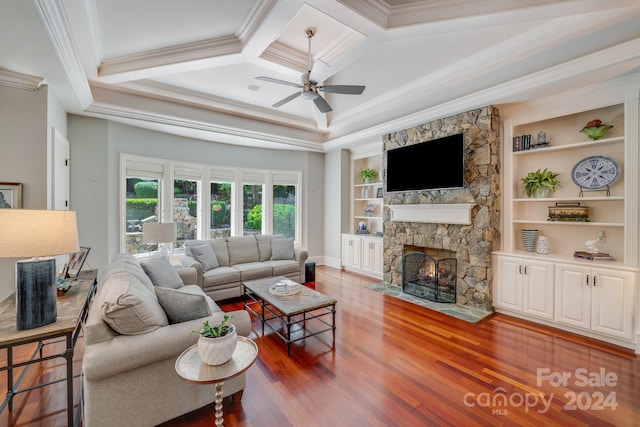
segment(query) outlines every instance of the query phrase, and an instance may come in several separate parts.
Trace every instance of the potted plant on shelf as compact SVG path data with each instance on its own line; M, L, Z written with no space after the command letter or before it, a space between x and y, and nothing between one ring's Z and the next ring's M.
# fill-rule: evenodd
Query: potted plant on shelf
M378 174L379 173L375 170L370 168L362 168L359 172L359 176L362 181L366 184L368 184L374 182Z
M213 326L210 325L208 320L204 322L201 330L191 332L200 334L197 345L198 352L203 362L209 365L221 365L230 360L236 347L237 341L237 335L235 325L226 323L232 317L225 314L222 321L219 325Z
M548 196L549 192L552 192L556 190L556 186L559 186L558 173L550 171L546 168L543 170L539 169L534 172L529 172L522 180L524 187L524 192L528 198L529 197L543 198Z

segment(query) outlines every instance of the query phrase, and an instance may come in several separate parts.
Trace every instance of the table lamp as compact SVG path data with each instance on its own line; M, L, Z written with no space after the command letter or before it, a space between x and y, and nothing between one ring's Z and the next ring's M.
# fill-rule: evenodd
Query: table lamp
M54 323L57 317L57 308L56 261L53 255L69 254L79 250L76 216L74 211L50 210L0 209L0 223L2 227L0 234L0 258L20 258L31 257L31 259L16 261L16 325L18 330L32 329Z
M162 252L172 253L173 245L171 247L171 251L169 251L161 244L166 243L172 243L176 241L177 236L176 227L176 223L143 223L143 243L157 243L159 246L159 251Z

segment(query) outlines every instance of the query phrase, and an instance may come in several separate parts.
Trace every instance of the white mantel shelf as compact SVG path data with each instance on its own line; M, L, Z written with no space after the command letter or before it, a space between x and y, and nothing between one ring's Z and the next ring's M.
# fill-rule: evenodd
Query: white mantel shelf
M391 212L391 221L417 222L426 223L455 224L471 224L471 210L476 204L404 204L400 205L387 205Z

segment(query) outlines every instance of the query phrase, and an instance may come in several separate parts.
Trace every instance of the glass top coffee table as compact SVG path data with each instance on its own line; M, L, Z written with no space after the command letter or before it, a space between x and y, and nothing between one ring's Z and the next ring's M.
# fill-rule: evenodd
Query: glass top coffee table
M290 356L291 343L302 340L322 333L331 331L333 336L332 348L335 348L335 323L336 303L335 299L300 284L299 292L288 295L275 295L270 290L277 283L288 279L280 276L244 282L243 303L245 309L257 317L261 319L263 336L265 325L287 344L287 352ZM300 329L294 331L296 337L292 337L292 328L296 325L301 325ZM309 323L309 329L307 323L310 319L315 321Z

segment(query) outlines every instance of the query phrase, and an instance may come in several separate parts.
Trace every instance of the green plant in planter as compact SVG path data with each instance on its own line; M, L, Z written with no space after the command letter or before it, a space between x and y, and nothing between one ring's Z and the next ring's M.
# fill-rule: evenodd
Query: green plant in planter
M368 168L364 168L359 171L359 176L362 181L366 183L367 183L371 182L375 180L378 174L376 170Z
M531 197L541 190L546 189L550 191L555 191L557 186L559 186L558 173L550 171L546 168L543 170L539 169L534 172L529 172L522 180L524 187L524 191L527 197Z
M229 316L225 314L222 321L219 325L215 326L211 326L208 320L203 323L203 328L199 331L192 331L192 333L197 333L206 338L216 338L224 336L232 332L233 328L229 325L226 325L226 322L234 316Z

